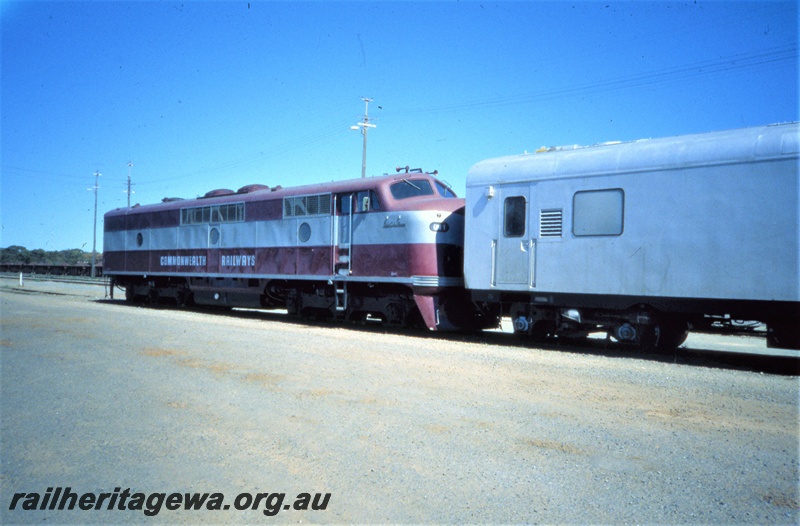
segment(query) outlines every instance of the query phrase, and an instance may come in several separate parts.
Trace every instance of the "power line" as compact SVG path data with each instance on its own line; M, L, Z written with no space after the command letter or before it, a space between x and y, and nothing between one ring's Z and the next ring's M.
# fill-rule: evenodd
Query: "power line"
M22 172L26 174L26 178L31 178L30 174L34 174L33 178L50 181L57 181L70 180L78 182L84 180L83 177L73 174L68 174L50 171L33 169L8 165L0 165L0 167L4 173Z
M747 70L781 67L789 63L797 64L798 50L796 43L752 52L731 55L711 60L700 61L658 70L601 81L564 87L557 89L497 98L483 99L417 109L387 111L387 115L418 115L453 112L527 104L537 102L604 93L647 86L687 81L699 78ZM262 161L269 158L295 151L339 135L341 128L340 123L333 123L268 150L263 150L240 159L198 170L160 179L159 182L205 174Z
M798 50L796 45L788 45L757 52L745 53L668 68L654 71L586 84L580 84L559 89L488 99L483 99L433 107L396 111L395 115L414 115L440 113L506 106L585 95L688 80L741 70L771 68L790 62L797 64Z
M464 111L527 104L537 102L584 96L669 83L684 82L700 78L722 75L751 70L765 70L790 66L797 68L798 52L797 43L750 52L730 55L711 60L705 60L647 72L554 89L508 96L476 100L414 109L387 111L386 115L420 115ZM343 128L350 124L343 118L269 148L255 152L240 158L209 166L201 169L165 177L159 177L158 181L140 181L140 184L161 183L263 162L267 159L302 149L340 135ZM81 180L78 175L7 165L0 165L4 173L11 172L25 173L27 177L50 181ZM129 187L129 206L131 192Z
M303 135L298 136L269 148L257 151L243 157L203 168L170 176L159 177L157 181L139 181L139 185L146 184L161 183L167 181L173 181L245 166L265 161L265 160L290 153L341 135L344 128L349 124L349 120L341 119Z

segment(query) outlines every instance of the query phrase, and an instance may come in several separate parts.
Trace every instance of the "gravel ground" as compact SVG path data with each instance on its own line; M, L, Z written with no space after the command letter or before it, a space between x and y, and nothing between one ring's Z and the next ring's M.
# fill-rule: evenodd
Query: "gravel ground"
M652 358L504 345L495 338L437 338L424 333L388 332L374 328L293 322L278 314L248 312L215 313L133 307L104 299L103 287L26 283L25 292L7 282L0 283L2 442L0 472L0 522L320 523L723 523L796 524L800 518L798 447L798 377L677 363ZM8 510L15 492L43 492L59 485L80 493L130 488L132 492L222 492L228 504L241 492L284 492L288 502L301 493L331 493L326 510L283 510L272 518L258 510L168 511L149 518L140 511Z

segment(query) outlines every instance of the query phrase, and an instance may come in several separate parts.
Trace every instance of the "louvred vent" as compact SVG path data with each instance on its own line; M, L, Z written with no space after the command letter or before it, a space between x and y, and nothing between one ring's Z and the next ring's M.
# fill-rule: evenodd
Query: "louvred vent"
M555 210L540 210L540 237L562 237L562 230L563 214L561 209Z

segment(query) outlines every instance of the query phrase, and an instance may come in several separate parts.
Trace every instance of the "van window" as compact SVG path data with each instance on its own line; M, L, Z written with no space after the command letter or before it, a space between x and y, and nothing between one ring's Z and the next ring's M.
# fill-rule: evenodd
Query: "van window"
M623 231L624 207L624 193L622 189L609 189L605 190L583 191L574 194L573 203L573 235L578 236L612 236L621 235Z
M521 237L525 234L526 226L526 201L524 196L515 196L511 197L507 197L504 202L504 237Z

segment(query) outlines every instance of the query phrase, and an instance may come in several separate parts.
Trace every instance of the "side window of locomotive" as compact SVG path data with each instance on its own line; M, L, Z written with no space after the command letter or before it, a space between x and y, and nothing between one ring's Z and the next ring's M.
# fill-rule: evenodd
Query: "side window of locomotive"
M318 194L316 195L311 195L287 197L283 199L283 218L328 215L331 213L331 194Z
M622 234L624 217L624 193L622 189L608 189L606 190L584 191L575 193L573 200L573 235L578 236L617 236Z
M512 197L507 197L504 202L504 237L521 237L525 234L526 226L526 201L524 196L516 196Z
M208 223L222 223L239 222L244 221L245 207L245 203L232 203L230 204L225 204L183 208L180 212L180 217L181 225L188 225Z
M376 193L372 190L364 190L358 192L356 198L357 209L356 211L360 213L380 210L379 202Z
M450 187L443 184L437 181L436 180L435 185L439 193L442 197L449 198L456 198L457 196Z
M390 190L393 197L398 200L414 197L434 195L434 192L429 181L422 179L413 180L403 179L402 180L390 186Z

